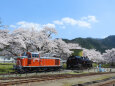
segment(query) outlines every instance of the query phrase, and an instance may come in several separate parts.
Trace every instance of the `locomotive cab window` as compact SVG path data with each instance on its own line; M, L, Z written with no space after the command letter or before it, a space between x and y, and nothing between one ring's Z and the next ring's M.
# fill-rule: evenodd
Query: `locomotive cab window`
M32 54L32 58L38 58L39 56L39 54Z

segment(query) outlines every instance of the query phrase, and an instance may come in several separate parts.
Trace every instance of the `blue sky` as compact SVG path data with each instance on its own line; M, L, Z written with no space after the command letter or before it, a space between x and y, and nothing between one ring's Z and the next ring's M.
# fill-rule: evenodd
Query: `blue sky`
M55 27L58 33L55 37L58 38L65 38L72 39L78 37L85 37L102 38L106 37L110 35L115 35L115 0L0 0L0 16L3 23L3 24L8 25L11 27L9 28L12 32L13 28L13 26L25 24L27 25L30 24L37 25L38 27L42 25L49 25Z

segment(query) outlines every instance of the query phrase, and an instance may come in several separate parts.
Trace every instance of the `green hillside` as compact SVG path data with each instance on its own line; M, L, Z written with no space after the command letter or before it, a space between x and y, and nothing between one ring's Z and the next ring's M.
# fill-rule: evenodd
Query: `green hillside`
M99 52L103 52L107 49L115 48L115 35L110 35L112 36L109 36L103 39L87 38L77 38L70 40L66 39L62 39L66 42L69 43L77 43L81 46L88 49L91 49L96 48L94 49L101 51Z

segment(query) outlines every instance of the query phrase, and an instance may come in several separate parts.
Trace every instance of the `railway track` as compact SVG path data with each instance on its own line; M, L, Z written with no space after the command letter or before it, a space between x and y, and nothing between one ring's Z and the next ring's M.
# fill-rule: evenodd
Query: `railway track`
M106 83L98 85L99 86L115 86L115 79L114 81L110 81Z
M106 74L115 73L115 72L108 72L104 73L95 73L81 74L61 74L47 75L31 76L32 77L8 77L10 78L7 77L2 79L1 77L0 81L1 79L0 86L6 86L19 84L22 83L20 84L24 83L35 82L47 81L50 80L54 80L68 78L82 77L87 76L91 76L95 75ZM4 81L5 80L7 81Z

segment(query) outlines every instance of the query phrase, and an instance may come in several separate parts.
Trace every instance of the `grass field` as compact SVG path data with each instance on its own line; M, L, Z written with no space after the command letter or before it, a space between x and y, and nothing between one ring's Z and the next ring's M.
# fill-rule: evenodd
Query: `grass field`
M14 71L13 68L14 63L0 63L0 74L4 73L13 72Z

